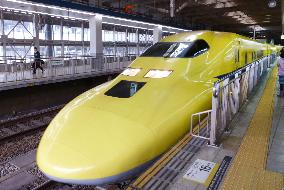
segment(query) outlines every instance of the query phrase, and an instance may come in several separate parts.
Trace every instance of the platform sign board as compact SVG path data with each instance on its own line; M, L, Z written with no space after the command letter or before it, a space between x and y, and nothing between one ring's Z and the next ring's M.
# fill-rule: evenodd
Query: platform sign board
M186 173L183 177L183 178L200 183L204 184L206 183L209 176L212 172L214 169L216 165L216 163L199 159L197 159L190 167Z

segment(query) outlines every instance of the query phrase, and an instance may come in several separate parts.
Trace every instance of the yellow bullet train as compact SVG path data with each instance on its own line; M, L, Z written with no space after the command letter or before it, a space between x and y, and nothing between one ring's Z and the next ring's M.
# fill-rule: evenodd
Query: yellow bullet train
M210 109L213 83L217 80L218 76L222 76L276 51L274 47L250 39L233 33L206 31L194 31L168 36L149 48L115 79L109 82L94 88L77 97L65 106L52 121L46 130L40 142L37 153L37 163L41 171L52 180L65 183L97 185L121 181L139 174L157 158L171 147L189 131L191 114Z

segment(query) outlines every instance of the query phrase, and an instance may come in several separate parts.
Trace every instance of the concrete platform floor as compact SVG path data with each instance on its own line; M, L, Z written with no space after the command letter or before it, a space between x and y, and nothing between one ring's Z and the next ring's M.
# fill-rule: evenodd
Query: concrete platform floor
M267 165L266 169L271 171L280 173L284 174L284 97L277 97L276 95L275 100L275 104L273 118L272 131L271 129L270 141L269 152L267 161Z

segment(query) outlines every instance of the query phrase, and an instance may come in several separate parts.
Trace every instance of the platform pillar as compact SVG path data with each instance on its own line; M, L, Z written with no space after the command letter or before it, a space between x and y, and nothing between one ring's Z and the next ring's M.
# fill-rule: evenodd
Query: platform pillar
M136 56L138 57L140 53L139 42L139 30L137 27L136 32L136 36L135 34L136 38L136 45L137 43L136 48Z
M162 26L158 26L154 28L153 33L153 43L155 43L159 42L162 38Z
M81 34L82 48L82 55L85 55L85 45L84 40L85 36L84 31L84 23L82 20L81 27Z
M4 23L4 18L2 10L1 11L1 15L0 13L1 19L1 23L0 21L1 27L0 26L1 33L0 31L2 45L3 51L2 53L4 53L0 56L3 56L4 60L4 63L7 63L6 56L6 48L7 40L8 36L6 34L5 36Z
M127 27L125 32L126 36L126 51L124 55L124 56L128 56L129 52L128 53L129 49L128 51L129 46L128 48L129 41L128 36L128 31Z
M34 35L34 40L33 38L34 43L34 47L37 47L38 51L40 51L39 38L39 15L35 14L34 15L33 21Z
M118 36L117 37L115 27L114 25L113 31L113 35L114 49L114 58L116 62L117 54L117 44L116 46L117 42L117 38Z
M97 14L89 19L90 37L90 54L94 56L98 54L101 55L103 54L103 50L102 35L102 16L98 14Z
M52 26L49 24L47 24L46 27L45 36L46 40L52 41L53 40L52 37ZM46 56L51 57L53 57L53 47L52 45L48 45L46 51Z
M60 33L61 47L61 57L64 57L64 47L63 32L63 19L61 19L60 29Z

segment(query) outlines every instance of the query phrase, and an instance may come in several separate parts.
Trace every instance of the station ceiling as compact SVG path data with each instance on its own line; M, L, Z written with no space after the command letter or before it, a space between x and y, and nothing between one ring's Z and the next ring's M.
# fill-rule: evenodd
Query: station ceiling
M0 0L0 6L8 5L18 7L20 2L32 1L44 4L52 4L56 6L64 6L68 8L79 9L83 7L85 11L92 12L100 11L104 13L109 14L127 17L129 16L135 19L145 18L155 21L159 21L170 24L172 26L179 26L194 30L203 29L233 32L252 37L254 28L257 30L256 37L262 39L274 39L276 43L281 43L280 37L282 32L281 17L282 13L281 8L281 4L284 0L141 0L59 0L55 1L51 0L28 0L24 1L20 0ZM52 14L57 14L78 17L79 13L74 13L69 11L55 10L50 10ZM27 9L39 10L39 6L34 8L27 4L28 5L20 5ZM81 17L87 20L89 15L79 15ZM71 3L73 7L68 7L66 6ZM276 6L270 7L269 4L274 5ZM40 9L47 9L44 7L40 7Z
M270 39L273 38L278 42L280 41L281 29L281 0L205 0L172 0L174 9L173 17L170 18L171 0L145 0L141 1L133 0L103 0L101 5L109 6L120 9L123 11L127 11L131 14L146 14L151 17L157 17L164 14L163 19L167 19L176 22L181 22L190 28L197 29L207 29L225 31L235 32L249 36L253 36L253 28L255 27L257 31L257 38L266 38ZM276 4L276 7L269 7L269 2L271 6Z

